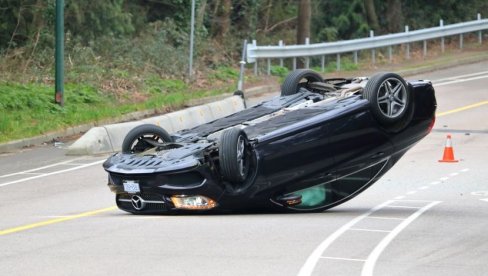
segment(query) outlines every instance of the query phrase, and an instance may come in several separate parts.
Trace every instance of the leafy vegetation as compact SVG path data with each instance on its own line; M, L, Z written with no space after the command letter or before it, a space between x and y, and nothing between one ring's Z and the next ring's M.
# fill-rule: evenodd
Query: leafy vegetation
M238 78L238 67L244 39L256 39L260 45L275 44L281 39L286 45L295 44L308 35L311 42L334 41L368 36L370 28L378 34L402 31L404 25L409 25L411 30L438 25L439 19L444 19L445 24L475 19L476 13L488 10L488 3L484 0L467 0L462 2L454 0L428 2L417 0L353 0L349 1L271 0L196 0L194 69L192 79L187 78L190 32L190 0L133 0L83 1L65 0L65 107L56 106L53 102L55 0L0 0L0 103L0 142L39 134L73 125L113 117L132 111L149 108L174 108L190 98L232 91ZM290 62L285 60L287 67L273 66L270 74L283 78L288 73ZM344 57L341 63L342 70L355 70L358 66ZM335 62L329 61L325 71L335 71ZM311 65L318 66L316 59Z

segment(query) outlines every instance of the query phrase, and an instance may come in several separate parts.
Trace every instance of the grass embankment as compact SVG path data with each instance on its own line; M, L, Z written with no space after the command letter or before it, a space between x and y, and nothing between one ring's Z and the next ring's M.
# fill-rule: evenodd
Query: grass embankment
M67 83L65 87L64 96L65 106L62 107L54 103L54 89L53 85L35 83L23 84L12 82L0 82L0 143L31 137L85 123L96 122L120 116L135 111L152 109L158 112L166 112L183 106L185 102L191 99L231 92L235 89L235 84L238 74L237 70L225 67L218 69L209 76L209 82L214 82L216 88L198 88L196 84L190 85L180 80L165 80L158 77L149 78L139 83L140 91L128 93L104 90L96 85Z

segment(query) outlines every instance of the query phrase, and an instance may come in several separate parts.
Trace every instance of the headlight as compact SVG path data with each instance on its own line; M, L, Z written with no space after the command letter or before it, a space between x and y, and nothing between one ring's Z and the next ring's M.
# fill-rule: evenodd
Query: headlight
M206 210L211 209L217 206L217 204L214 200L204 196L199 195L193 196L180 195L176 195L171 197L171 200L176 208L180 209L195 210Z

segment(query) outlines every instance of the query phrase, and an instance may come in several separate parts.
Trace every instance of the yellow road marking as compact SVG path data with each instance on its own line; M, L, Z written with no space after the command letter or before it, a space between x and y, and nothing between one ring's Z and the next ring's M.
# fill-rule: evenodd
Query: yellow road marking
M87 212L86 212L75 215L59 218L43 221L37 223L29 224L17 227L7 229L3 230L0 230L0 236L10 234L27 230L40 227L49 225L62 222L81 218L96 215L104 212L111 211L117 209L116 205L111 207Z
M436 114L436 117L439 117L450 114L455 113L466 110L478 107L483 105L488 104L488 101L481 101L483 102L474 103L476 104L469 105L455 109L444 112L443 112Z

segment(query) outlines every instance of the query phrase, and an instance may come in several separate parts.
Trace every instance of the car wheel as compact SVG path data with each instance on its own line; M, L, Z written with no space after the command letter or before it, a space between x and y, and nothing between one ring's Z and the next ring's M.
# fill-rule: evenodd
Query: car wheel
M404 127L410 120L413 113L413 106L409 87L403 78L394 73L378 73L369 79L366 85L362 96L369 101L371 111L373 115L379 123L385 126L392 126L396 129Z
M219 153L220 167L223 177L227 180L233 183L241 183L246 180L250 170L251 158L247 137L242 129L236 128L232 128L223 132L220 138Z
M168 142L173 142L173 140L167 131L160 127L155 125L149 124L143 124L132 129L126 136L123 141L122 146L122 153L139 153L158 146Z
M297 93L301 87L307 87L309 83L316 82L322 82L324 81L321 75L316 72L312 70L306 69L298 69L290 73L285 79L281 87L281 96L285 96L292 95Z

